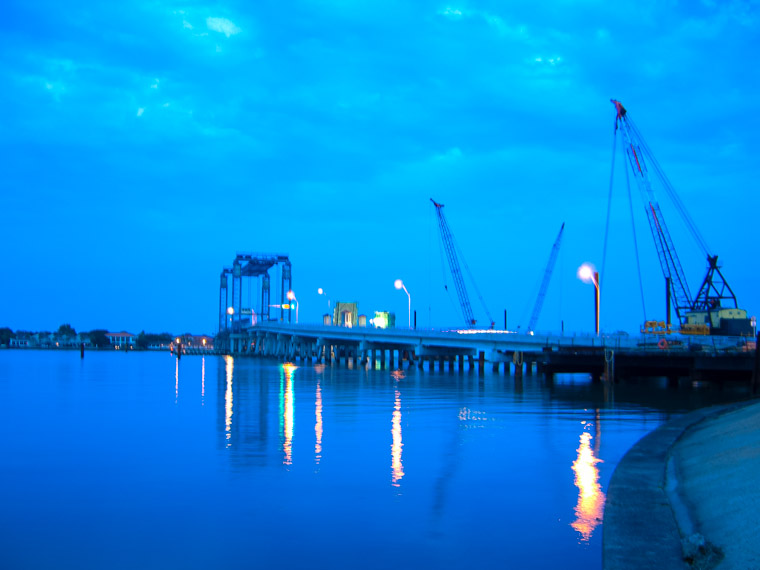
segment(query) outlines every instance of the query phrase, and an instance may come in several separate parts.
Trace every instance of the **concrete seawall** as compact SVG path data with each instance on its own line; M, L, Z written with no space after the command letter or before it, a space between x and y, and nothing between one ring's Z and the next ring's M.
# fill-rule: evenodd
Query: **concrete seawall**
M760 402L756 400L699 410L667 423L643 438L627 453L616 469L609 486L604 515L603 538L603 565L604 569L643 568L675 569L694 568L760 568L760 539L756 538L760 520Z

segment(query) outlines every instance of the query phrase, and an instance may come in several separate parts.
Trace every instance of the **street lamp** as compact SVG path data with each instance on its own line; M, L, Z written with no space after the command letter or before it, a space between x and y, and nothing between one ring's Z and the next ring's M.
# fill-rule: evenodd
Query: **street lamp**
M298 301L296 297L294 292L290 289L287 293L287 298L290 300L295 302L296 308L296 324L298 324Z
M331 305L331 301L329 297L327 296L325 291L324 291L322 287L318 288L318 294L320 295L324 295L327 299L328 306L328 310L330 309Z
M595 334L599 336L599 325L600 303L599 273L589 264L583 264L578 270L578 277L583 281L587 283L589 282L593 283L595 288L594 295L595 319Z
M331 300L327 295L323 288L319 287L318 290L318 295L323 295L327 298L328 308L328 312L323 318L323 324L330 325L332 321L331 308Z
M409 293L401 279L395 279L394 285L396 289L403 289L406 293L408 297L408 328L411 329L411 298Z
M230 317L230 329L234 328L233 327L233 321L234 309L231 305L227 310L227 313Z

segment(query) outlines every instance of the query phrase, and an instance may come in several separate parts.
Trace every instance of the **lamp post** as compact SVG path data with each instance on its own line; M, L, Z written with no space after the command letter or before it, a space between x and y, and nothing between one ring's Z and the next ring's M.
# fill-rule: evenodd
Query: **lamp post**
M331 306L331 301L329 297L321 286L318 290L318 295L323 295L327 298L328 310L327 314L323 318L323 325L330 325L332 321Z
M394 285L396 289L403 289L406 293L408 297L408 328L411 329L411 298L409 293L401 279L395 279Z
M595 320L595 333L597 337L599 334L600 297L599 274L591 265L583 264L578 270L578 277L586 283L590 282L594 284L595 289L594 294Z
M290 300L295 302L296 308L296 324L298 324L298 301L296 297L294 292L290 289L287 294L287 298Z
M321 288L318 288L318 294L320 295L324 295L327 299L328 307L328 311L331 307L331 301L329 297L327 295L323 288L319 287Z

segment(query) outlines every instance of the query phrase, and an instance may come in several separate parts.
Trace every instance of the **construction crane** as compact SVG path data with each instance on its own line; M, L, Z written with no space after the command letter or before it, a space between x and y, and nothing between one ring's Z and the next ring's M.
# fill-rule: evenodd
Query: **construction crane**
M532 333L539 317L551 277L561 244L565 223L563 222L552 248L535 304L528 324L527 331Z
M442 241L448 259L449 265L456 289L465 323L468 328L473 328L476 324L472 308L459 264L454 240L442 210L444 205L437 202L431 198L431 201L435 207ZM494 323L484 304L483 305L492 327ZM479 294L481 302L483 301Z
M666 301L668 325L670 316L670 300L673 299L675 312L681 325L681 331L687 333L736 334L752 334L752 329L745 310L738 308L736 297L717 266L718 255L711 255L705 241L667 178L623 106L618 100L611 100L616 109L615 132L621 132L624 142L627 159L646 205L645 210L668 292ZM684 220L688 228L707 257L708 271L695 298L691 295L683 269L652 186L647 163L651 165L652 169Z

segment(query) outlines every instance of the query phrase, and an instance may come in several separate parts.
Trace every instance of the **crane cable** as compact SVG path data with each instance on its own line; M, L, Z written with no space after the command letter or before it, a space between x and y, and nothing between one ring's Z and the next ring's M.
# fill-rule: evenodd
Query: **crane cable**
M669 197L695 240L705 255L710 255L710 250L698 227L691 217L682 201L659 164L651 150L630 118L626 117L627 122L638 140L640 147L642 147L647 157L650 161L656 173L660 179Z
M461 258L471 282L472 283L477 295L489 321L489 327L494 326L495 322L492 317L488 309L482 296L475 280L465 258L464 257L460 248L459 247L455 237L452 234L452 240L453 240L455 249L459 252L459 257Z
M626 182L633 236L634 247L642 306L644 317L646 321L646 310L643 283L635 224L629 173L627 168L624 168L626 175ZM608 197L608 204L603 249L601 280L604 275L604 270L606 262L606 256L608 241L608 236L611 213L614 179L614 173L617 144L617 123L616 121L613 137L613 145L612 164Z
M613 135L613 145L610 178L608 197L608 204L603 245L603 249L601 273L602 279L604 276L604 271L606 263L606 257L608 241L608 237L611 213L613 189L613 181L616 155L617 129L617 121L616 119Z
M647 313L646 311L644 291L642 274L640 262L640 257L638 249L638 243L635 225L633 201L630 184L630 177L628 169L625 169L626 175L626 183L628 196L630 217L632 226L634 248L638 274L641 301L642 303L642 309L645 322Z

